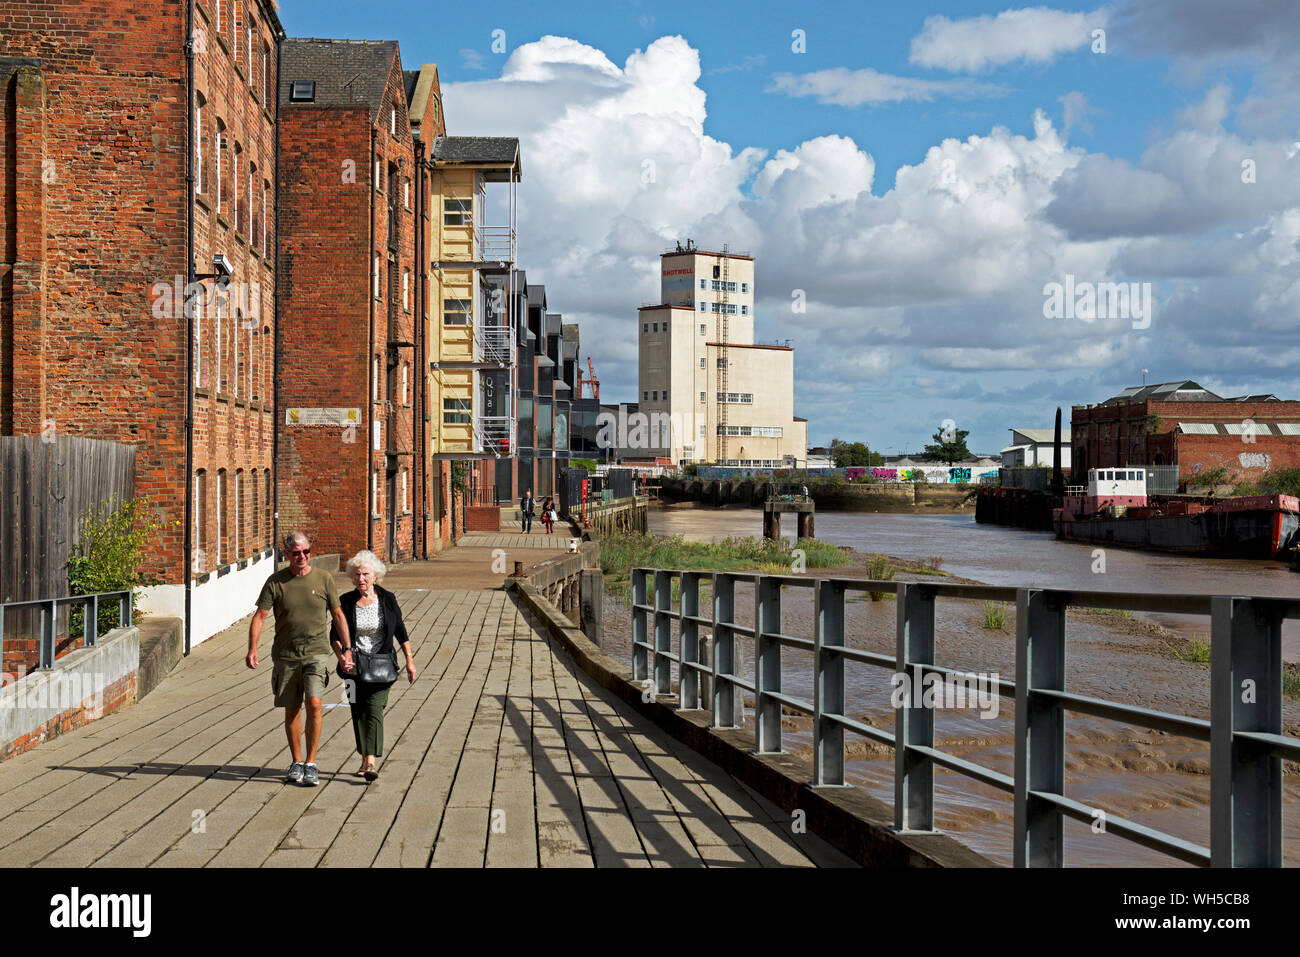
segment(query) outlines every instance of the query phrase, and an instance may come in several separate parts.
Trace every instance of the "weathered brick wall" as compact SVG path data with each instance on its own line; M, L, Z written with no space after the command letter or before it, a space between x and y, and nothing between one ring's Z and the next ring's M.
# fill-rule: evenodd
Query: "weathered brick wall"
M413 559L419 473L415 453L417 370L414 351L418 281L414 263L415 222L414 163L400 64L395 58L377 116L364 104L352 109L291 104L282 110L281 167L285 189L282 204L282 401L285 408L360 408L363 420L354 431L322 426L285 426L280 445L281 526L306 530L319 550L351 554L364 547L388 557L390 533L397 561ZM410 453L393 456L394 527L389 528L388 452ZM395 204L396 235L389 242L390 203ZM373 269L378 257L378 297ZM395 136L391 109L397 110Z
M300 528L310 536L315 550L350 555L367 546L370 495L366 467L370 440L367 413L370 260L366 248L370 219L369 177L366 166L369 150L369 111L364 107L344 111L305 107L283 110L281 124L281 288L280 391L282 407L359 408L363 417L355 429L308 425L281 425L278 471L281 533ZM345 181L343 161L355 163L355 182Z
M83 704L64 711L31 731L0 746L0 761L6 760L99 718L116 712L136 701L137 693L137 672L132 672L107 686L103 692L102 708L93 707L89 709Z
M262 237L262 194L274 199L274 115L264 107L263 51L273 75L275 43L263 2L242 4L238 44L228 14L228 39L217 39L208 5L196 5L195 90L202 101L203 185L194 204L187 181L188 107L186 100L185 3L116 4L110 12L93 0L0 0L0 57L28 57L40 62L0 73L0 251L0 430L8 434L64 433L137 445L136 491L161 508L166 524L152 548L148 573L172 584L185 578L185 497L193 477L185 474L186 365L191 346L184 304L187 270L187 215L193 206L197 271L210 273L213 252L222 252L233 262L235 283L258 287L264 307L256 317L233 302L223 327L223 356L242 374L227 392L214 383L195 400L195 468L207 472L207 550L229 562L269 542L263 489L270 459L271 308L274 298L274 230ZM260 200L246 205L242 220L218 210L215 197L215 133L221 119L231 148L241 145L240 195ZM213 368L218 325L207 319L197 329L201 371ZM217 471L228 472L221 547L215 542ZM256 23L254 63L248 63L247 29ZM227 196L234 198L233 165L226 165ZM254 165L261 188L247 182ZM245 495L233 494L237 473Z

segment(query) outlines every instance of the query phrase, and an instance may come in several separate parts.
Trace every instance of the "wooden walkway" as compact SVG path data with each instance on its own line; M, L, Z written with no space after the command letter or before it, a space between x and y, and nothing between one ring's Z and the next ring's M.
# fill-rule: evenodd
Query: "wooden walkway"
M385 717L385 749L379 780L369 785L349 774L358 766L347 706L330 689L319 759L321 787L305 788L281 782L289 760L280 711L271 705L268 627L263 642L264 661L254 673L244 666L247 620L199 646L144 701L0 764L0 867L55 866L195 867L438 866L478 867L851 866L852 862L811 834L792 834L791 818L640 717L622 712L608 694L593 685L504 592L491 590L399 591L420 672L415 685L396 684Z

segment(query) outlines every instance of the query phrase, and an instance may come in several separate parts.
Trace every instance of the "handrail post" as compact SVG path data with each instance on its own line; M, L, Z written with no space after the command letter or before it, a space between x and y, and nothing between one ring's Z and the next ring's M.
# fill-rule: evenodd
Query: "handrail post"
M122 619L120 622L121 627L129 627L132 625L133 609L133 592L128 589L120 607L122 612Z
M1015 867L1061 867L1063 863L1063 816L1056 806L1038 799L1033 792L1064 794L1064 743L1065 709L1059 701L1042 701L1035 692L1042 690L1065 691L1065 621L1066 595L1037 589L1018 589L1017 598L1014 830L1013 858Z
M648 614L642 606L646 604L646 586L647 570L634 567L631 577L632 594L633 662L633 680L638 683L644 682L649 675L648 654L645 645L648 641Z
M55 632L57 625L57 603L54 599L41 606L41 635L38 656L38 668L51 668L55 658Z
M86 647L93 647L97 644L98 630L98 593L90 596L83 605L83 632Z
M779 753L781 749L781 703L769 696L769 692L781 692L781 647L779 638L773 637L781 632L781 585L770 576L759 576L755 590L755 698L756 752L761 753Z
M815 585L813 755L813 786L844 785L844 727L836 721L827 720L828 716L843 717L845 704L845 662L843 656L827 649L844 647L845 589L844 583L824 578Z
M655 634L654 663L654 694L659 695L671 695L671 660L668 656L671 652L671 593L672 573L665 571L656 571L654 579L655 597L654 628Z
M912 752L913 746L934 747L934 710L924 705L922 671L919 667L908 673L911 666L934 664L935 615L935 590L924 585L899 583L897 597L896 667L894 701L896 711L895 732L895 827L904 831L932 831L934 827L934 767L930 757ZM899 681L907 693L899 696Z
M725 573L714 573L713 620L713 648L712 663L713 685L713 728L735 728L740 726L736 717L736 697L739 691L733 683L735 676L735 639L731 624L734 620L734 577Z
M679 673L679 708L683 710L696 710L700 708L700 673L690 665L699 664L699 622L687 619L699 616L699 573L683 572L681 578L680 662Z
M1277 606L1265 600L1215 595L1212 603L1211 674L1211 867L1282 867L1282 761L1253 742L1237 738L1237 731L1282 734L1281 612Z

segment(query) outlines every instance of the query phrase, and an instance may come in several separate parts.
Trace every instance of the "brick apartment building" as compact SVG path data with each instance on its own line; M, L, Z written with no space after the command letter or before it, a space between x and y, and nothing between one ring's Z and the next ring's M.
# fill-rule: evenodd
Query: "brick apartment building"
M0 307L0 434L58 434L116 441L137 446L135 489L160 509L167 522L146 571L164 582L141 597L142 609L186 618L188 647L242 617L265 577L273 538L273 407L276 263L276 71L283 31L271 0L201 0L189 3L116 4L109 18L103 4L80 0L0 0Z
M422 275L418 274L415 253L418 218L415 143L408 114L407 89L397 42L289 39L284 44L280 90L282 203L281 400L285 411L278 453L281 522L306 530L320 551L350 554L367 547L389 561L405 561L423 553L417 498L423 471L416 453L417 419L424 392L415 350L420 327Z
M1074 406L1071 415L1072 466L1076 484L1085 481L1088 469L1142 465L1178 465L1180 475L1188 476L1219 467L1226 468L1230 482L1257 481L1272 470L1300 466L1300 401L1283 401L1272 395L1250 395L1233 398L1220 397L1189 380L1128 388L1097 405Z

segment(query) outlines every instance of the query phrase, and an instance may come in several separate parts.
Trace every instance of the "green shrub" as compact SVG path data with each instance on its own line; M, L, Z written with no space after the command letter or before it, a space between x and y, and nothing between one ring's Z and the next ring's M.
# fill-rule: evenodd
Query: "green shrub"
M1198 633L1191 636L1188 648L1184 655L1184 660L1199 663L1209 663L1211 659L1211 647L1208 635L1200 637Z
M1246 496L1256 496L1265 494L1264 490L1258 485L1249 481L1245 481L1235 486L1232 495L1241 497Z
M1198 473L1183 476L1182 481L1189 486L1196 487L1207 486L1212 487L1229 483L1230 477L1227 467L1217 466L1212 468L1205 469Z
M983 627L992 630L1005 630L1007 625L1007 605L1000 602L985 602L983 606Z
M892 579L895 573L886 556L873 554L869 556L865 564L868 579L875 581L888 581ZM869 593L871 601L880 601L886 593L873 591Z
M67 565L69 587L73 596L127 590L159 584L159 580L146 576L140 569L157 533L165 524L146 498L140 497L124 502L112 501L100 507L92 507L83 515L80 528L80 542L73 545ZM119 611L116 603L99 610L97 633L101 635L119 625ZM70 635L80 637L83 633L83 607L75 606L70 612ZM135 621L141 617L137 611Z
M1264 486L1270 494L1278 494L1296 496L1300 496L1300 467L1275 470L1267 474L1263 482Z

